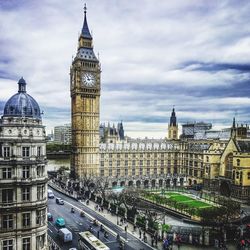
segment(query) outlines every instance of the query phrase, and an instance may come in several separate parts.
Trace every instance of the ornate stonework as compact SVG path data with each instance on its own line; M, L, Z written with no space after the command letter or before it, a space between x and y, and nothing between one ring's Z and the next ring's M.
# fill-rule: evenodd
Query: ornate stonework
M95 55L93 50L92 37L88 28L86 14L86 8L85 6L83 27L78 42L78 49L77 54L72 63L70 71L71 81L71 87L72 131L72 147L71 168L73 177L80 180L86 176L99 176L99 118L100 110L99 112L100 94L100 75L101 71L99 61Z

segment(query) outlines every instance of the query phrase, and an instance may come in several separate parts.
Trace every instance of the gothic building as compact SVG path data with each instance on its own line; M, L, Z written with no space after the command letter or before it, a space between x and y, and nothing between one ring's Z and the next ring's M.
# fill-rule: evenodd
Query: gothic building
M47 222L46 218L47 212L47 197L46 186L47 182L45 129L42 123L41 115L39 106L35 100L26 91L26 82L22 77L18 83L18 92L9 99L5 105L3 114L0 120L0 226L0 249L11 249L40 250L47 249Z
M78 40L78 48L77 53L73 61L70 69L71 85L71 100L72 142L72 146L71 169L73 178L80 179L86 176L92 176L94 177L99 175L99 124L100 88L100 78L101 70L99 61L95 55L93 48L93 40L88 27L86 13L86 5L84 11L84 21L81 33Z
M157 140L151 139L137 139L117 140L124 137L124 133L122 123L117 128L108 126L107 130L102 124L99 131L100 66L99 62L94 53L91 34L88 29L85 6L83 28L79 38L78 51L71 67L72 129L72 154L71 165L73 176L80 181L84 176L95 178L102 178L105 185L110 186L133 186L146 188L151 187L182 186L202 184L207 191L211 191L243 200L247 200L250 195L250 143L246 136L248 127L232 125L232 134L227 130L221 132L211 131L212 123L200 123L184 124L182 135L178 139L178 127L176 114L173 108L168 127L168 139ZM99 143L99 132L103 140Z
M170 119L170 122L168 126L168 139L173 140L179 139L178 138L178 127L177 120L175 112L175 109L173 108Z
M104 143L105 142L113 143L117 142L121 142L125 140L123 125L123 123L121 122L117 124L117 127L115 127L114 123L111 127L109 122L107 127L105 124L105 123L100 125L100 142Z

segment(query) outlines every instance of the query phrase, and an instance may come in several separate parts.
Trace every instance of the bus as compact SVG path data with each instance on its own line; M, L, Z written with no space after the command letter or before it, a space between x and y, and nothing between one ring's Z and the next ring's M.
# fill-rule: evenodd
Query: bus
M85 231L80 233L79 234L78 246L79 250L110 250L110 248L108 247L101 241L90 232L89 231Z

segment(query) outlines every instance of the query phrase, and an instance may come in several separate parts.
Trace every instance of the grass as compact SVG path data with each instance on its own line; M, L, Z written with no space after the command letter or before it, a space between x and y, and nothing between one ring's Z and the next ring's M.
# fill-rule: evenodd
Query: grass
M212 205L205 202L197 199L185 194L177 192L171 192L166 191L162 192L157 191L154 193L150 192L148 198L154 201L158 201L157 200L155 196L159 196L163 197L168 200L177 202L177 204L184 204L190 209L201 210L205 208L212 207ZM166 203L168 203L167 201Z

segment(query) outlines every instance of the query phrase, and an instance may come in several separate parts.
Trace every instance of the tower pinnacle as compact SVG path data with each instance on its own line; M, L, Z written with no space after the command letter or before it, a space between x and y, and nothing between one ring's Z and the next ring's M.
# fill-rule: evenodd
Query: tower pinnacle
M84 21L82 30L81 35L82 37L88 39L92 39L92 37L89 30L87 22L87 14L86 16L87 10L86 4L85 2L84 9Z

